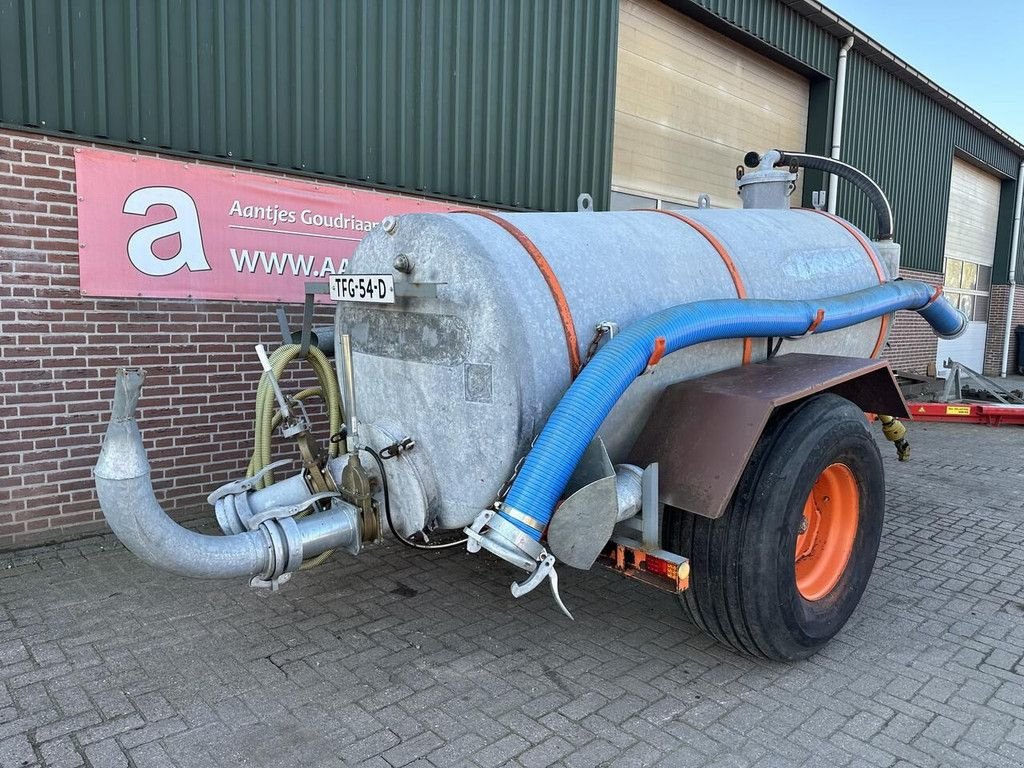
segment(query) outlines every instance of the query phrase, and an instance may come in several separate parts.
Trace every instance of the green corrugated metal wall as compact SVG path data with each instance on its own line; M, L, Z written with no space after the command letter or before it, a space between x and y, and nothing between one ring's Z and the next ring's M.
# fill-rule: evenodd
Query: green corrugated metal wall
M903 246L903 263L911 267L939 272L943 270L943 249L953 153L964 154L1008 178L1016 178L1020 159L1012 150L857 53L855 48L849 58L842 159L874 177L888 194L896 217L896 239ZM838 213L872 234L873 218L865 198L844 182L840 182ZM994 280L1007 282L1008 238L995 264ZM1012 211L1010 217L1001 216L1000 229L1008 233L1012 226ZM1011 186L1004 186L1004 194L1014 195Z
M515 207L574 210L578 192L589 191L599 206L606 205L610 176L618 0L520 0L500 3L461 0L0 0L0 123L306 172L379 186Z
M787 5L776 0L683 0L688 4L703 9L812 69L828 77L834 76L836 70L839 42L829 34Z

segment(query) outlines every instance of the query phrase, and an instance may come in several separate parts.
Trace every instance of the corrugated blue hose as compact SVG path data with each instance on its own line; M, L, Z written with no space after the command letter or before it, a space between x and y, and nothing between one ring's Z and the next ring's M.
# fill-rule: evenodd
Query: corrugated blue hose
M630 384L646 369L658 338L665 338L664 355L695 344L724 339L799 336L808 331L822 309L824 314L814 331L818 333L849 327L901 309L917 310L941 337L955 337L964 330L966 319L941 296L934 300L935 288L918 281L895 281L848 294L817 300L772 300L750 299L709 300L684 304L658 312L634 324L603 346L582 371L556 406L522 466L503 503L546 525L572 474L603 421ZM504 519L538 541L543 533L499 511Z

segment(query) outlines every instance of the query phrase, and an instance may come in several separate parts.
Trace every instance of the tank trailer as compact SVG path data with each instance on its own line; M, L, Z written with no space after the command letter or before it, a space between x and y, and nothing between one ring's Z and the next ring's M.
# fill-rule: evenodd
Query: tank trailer
M641 581L678 593L683 610L698 627L742 653L783 661L810 656L840 631L860 600L875 560L885 509L884 469L865 414L875 415L902 459L908 458L904 402L888 364L879 360L895 311L916 310L943 339L963 334L967 320L930 285L900 278L892 212L883 191L862 172L830 158L775 150L747 155L736 176L743 208L595 212L585 194L576 213L499 213L482 210L389 217L360 243L345 273L306 291L329 290L336 301L334 326L311 328L311 310L296 341L260 357L264 370L257 395L256 447L245 477L217 489L208 496L224 536L205 535L182 527L165 515L153 491L135 412L144 377L139 369L118 369L110 425L94 472L99 501L112 530L131 552L156 567L197 578L242 578L272 589L338 551L353 555L389 535L418 550L460 547L511 565L513 599L545 585L566 615L557 577L602 563ZM868 196L876 216L874 238L824 210L789 207L800 168L836 173ZM297 358L313 365L320 387L288 395L278 385L283 368ZM330 441L324 450L314 438L303 400L321 396L330 417ZM274 431L300 449L302 471L285 476L290 460L271 461Z

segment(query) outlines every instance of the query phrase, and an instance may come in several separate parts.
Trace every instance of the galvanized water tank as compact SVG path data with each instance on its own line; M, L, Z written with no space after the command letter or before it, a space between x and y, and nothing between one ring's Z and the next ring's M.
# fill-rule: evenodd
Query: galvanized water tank
M650 313L685 302L715 298L809 299L833 296L876 285L891 277L868 238L844 221L810 210L704 210L675 214L662 211L502 214L465 213L403 216L389 233L379 227L362 242L349 265L349 273L395 273L397 282L437 283L436 298L399 297L395 305L345 304L340 311L341 330L352 335L361 436L378 449L409 435L417 448L388 462L392 506L397 525L405 535L427 524L453 529L469 524L481 510L491 504L572 379L566 331L575 329L577 354L584 359L599 324L611 322L623 328ZM765 358L766 340L713 342L671 354L633 384L600 430L613 462L623 462L658 396L667 384ZM781 353L799 351L865 357L879 353L889 323L884 318L847 329L783 343ZM394 269L407 260L413 269L407 275Z

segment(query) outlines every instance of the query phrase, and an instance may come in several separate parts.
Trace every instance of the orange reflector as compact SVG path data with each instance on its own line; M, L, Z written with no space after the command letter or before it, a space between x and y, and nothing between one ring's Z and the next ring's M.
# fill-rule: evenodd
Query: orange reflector
M675 565L659 558L649 555L645 560L646 570L650 573L675 580L677 575L677 569Z
M628 577L638 580L669 592L678 593L688 588L689 582L689 564L686 558L663 550L656 550L657 556L641 548L640 542L630 540L626 543L619 543L613 539L602 554L601 559L608 566Z

